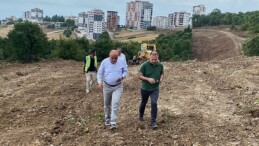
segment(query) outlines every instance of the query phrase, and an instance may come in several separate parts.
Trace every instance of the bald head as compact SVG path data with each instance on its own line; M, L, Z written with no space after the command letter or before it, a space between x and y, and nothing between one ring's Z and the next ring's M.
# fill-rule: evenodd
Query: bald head
M111 63L115 64L118 58L118 54L119 55L117 50L111 50L109 56Z

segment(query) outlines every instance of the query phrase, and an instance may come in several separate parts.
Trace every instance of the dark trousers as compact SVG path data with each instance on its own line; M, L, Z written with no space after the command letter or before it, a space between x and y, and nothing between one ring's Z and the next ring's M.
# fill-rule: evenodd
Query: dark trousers
M148 101L149 95L151 98L151 123L156 123L157 115L157 102L159 93L159 89L155 89L154 91L149 91L141 89L141 101L139 109L139 118L142 119L144 115L146 105Z

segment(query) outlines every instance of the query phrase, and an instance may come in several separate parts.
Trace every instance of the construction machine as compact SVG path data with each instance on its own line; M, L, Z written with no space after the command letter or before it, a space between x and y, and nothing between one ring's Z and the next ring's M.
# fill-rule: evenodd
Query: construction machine
M145 44L141 44L141 49L136 56L133 57L133 60L131 60L130 59L129 64L140 64L149 59L150 58L150 54L152 51L156 51L156 46L155 44L151 44L143 43Z

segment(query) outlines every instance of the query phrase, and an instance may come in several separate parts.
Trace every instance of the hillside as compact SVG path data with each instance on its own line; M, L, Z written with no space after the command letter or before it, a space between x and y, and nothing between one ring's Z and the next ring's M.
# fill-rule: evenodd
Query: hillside
M149 125L150 113L150 100L146 109L145 122L144 126L140 126L137 121L140 98L140 87L141 81L137 78L138 66L129 66L129 76L125 79L123 96L121 100L118 124L118 129L111 131L103 124L103 103L102 94L95 84L92 94L85 94L85 77L82 73L83 63L69 60L52 60L29 64L24 64L0 62L0 145L131 145L191 145L195 146L212 145L224 145L228 146L241 145L259 145L259 57L245 57L239 55L242 39L226 31L194 30L193 44L196 60L181 62L163 62L165 69L165 79L161 85L158 103L158 129L153 131Z
M141 42L145 40L152 40L159 36L159 33L158 33L154 31L147 31L141 30L143 31L129 30L122 30L118 32L115 32L114 35L114 39L122 42L127 42L132 41Z

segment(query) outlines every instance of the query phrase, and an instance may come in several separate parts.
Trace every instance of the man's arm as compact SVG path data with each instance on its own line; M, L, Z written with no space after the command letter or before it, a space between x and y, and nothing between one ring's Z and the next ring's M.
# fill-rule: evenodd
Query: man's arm
M147 81L152 84L156 83L155 79L153 78L149 78L144 76L142 72L140 72L138 73L138 77L140 80L144 80Z
M122 73L121 77L115 82L120 82L125 78L127 77L128 73L127 64L124 64L126 63L122 60L119 61L123 61L121 63L123 64Z
M164 77L164 68L162 64L162 68L160 78L159 82L162 82Z
M122 78L126 78L126 77L128 74L127 64L125 64L123 68L122 74Z
M98 84L102 84L102 80L104 71L104 66L102 61L101 64L98 70L97 75L97 80Z
M160 78L159 82L162 82L164 77L164 76L163 72L160 76Z
M97 73L97 77L98 87L101 91L103 88L103 80L102 82L104 71L104 64L103 66L104 62L102 61Z

